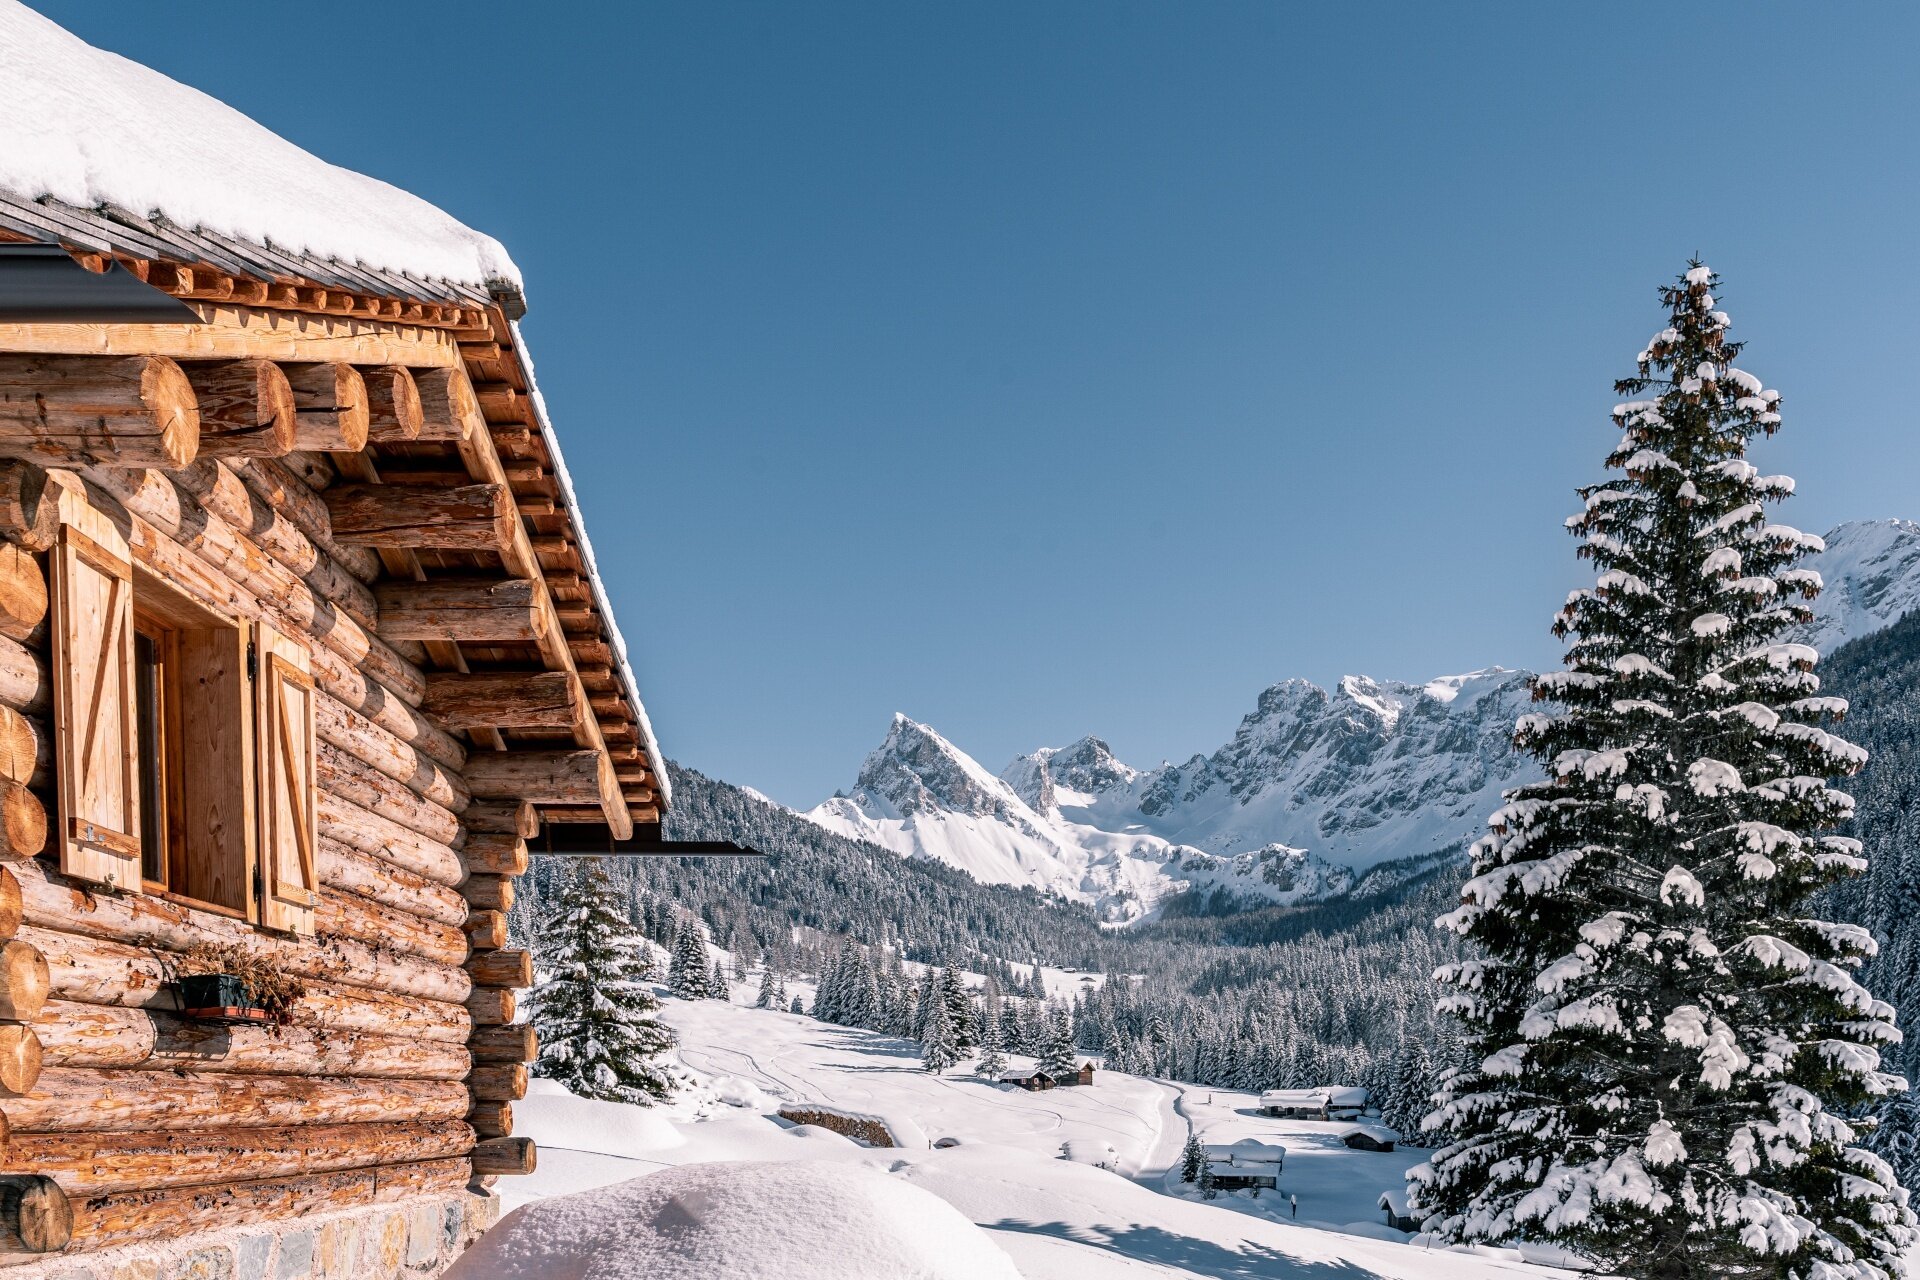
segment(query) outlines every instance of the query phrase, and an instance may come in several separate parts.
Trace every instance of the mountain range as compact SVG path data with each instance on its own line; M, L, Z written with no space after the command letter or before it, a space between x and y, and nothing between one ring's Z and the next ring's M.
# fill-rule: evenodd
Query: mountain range
M1491 668L1412 684L1347 675L1329 691L1304 680L1287 680L1265 689L1229 741L1212 753L1143 770L1125 764L1096 736L1018 756L996 775L927 725L897 713L881 745L866 758L853 785L803 815L826 829L912 857L938 859L986 883L1026 885L1089 904L1110 924L1146 918L1173 893L1210 894L1218 907L1325 898L1372 889L1462 852L1506 788L1533 775L1534 762L1510 747L1511 726L1530 700L1527 671ZM1824 653L1889 625L1920 604L1920 522L1885 520L1840 525L1813 564L1827 582L1803 638Z

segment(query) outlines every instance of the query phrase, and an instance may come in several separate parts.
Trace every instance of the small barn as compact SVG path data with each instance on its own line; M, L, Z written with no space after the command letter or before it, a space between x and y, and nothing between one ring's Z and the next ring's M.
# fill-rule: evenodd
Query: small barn
M1379 1198L1378 1205L1383 1211L1385 1224L1394 1230L1411 1233L1418 1232L1422 1226L1421 1220L1410 1212L1404 1188L1385 1191Z
M1092 1086L1094 1079L1094 1066L1090 1063L1082 1063L1073 1074L1062 1078L1059 1083L1062 1087L1073 1086Z
M1380 1152L1392 1152L1401 1138L1397 1131L1383 1125L1362 1123L1350 1125L1338 1134L1341 1142L1350 1149Z
M1029 1073L1012 1072L1004 1074L1000 1077L1000 1083L1014 1085L1031 1092L1050 1090L1056 1087L1059 1082L1049 1073L1037 1070Z
M1206 1157L1210 1160L1244 1163L1271 1163L1277 1167L1283 1165L1286 1155L1286 1148L1280 1144L1263 1142L1257 1139L1247 1138L1228 1144L1206 1144L1203 1149Z
M1210 1161L1208 1167L1214 1187L1221 1190L1252 1190L1277 1188L1281 1167L1278 1163L1254 1161Z
M1362 1115L1367 1107L1368 1091L1362 1086L1317 1086L1312 1088L1267 1090L1261 1094L1260 1109L1266 1115L1279 1118L1329 1120L1353 1120Z

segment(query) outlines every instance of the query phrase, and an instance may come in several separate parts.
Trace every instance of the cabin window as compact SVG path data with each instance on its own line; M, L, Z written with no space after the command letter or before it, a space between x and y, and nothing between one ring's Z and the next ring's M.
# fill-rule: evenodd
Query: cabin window
M124 536L99 512L82 507L70 513L50 558L59 857L62 873L89 883L161 895L281 931L310 935L319 903L317 879L316 695L307 647L264 621L241 622L208 609L133 562Z
M244 919L254 915L248 830L251 825L248 660L245 631L236 623L204 609L142 571L134 575L133 685L137 739L140 852L144 888Z

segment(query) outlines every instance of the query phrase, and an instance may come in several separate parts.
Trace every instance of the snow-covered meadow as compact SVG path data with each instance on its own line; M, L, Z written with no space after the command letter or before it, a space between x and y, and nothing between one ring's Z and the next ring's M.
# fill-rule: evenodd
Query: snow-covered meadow
M1340 1123L1266 1119L1255 1112L1255 1096L1100 1072L1093 1087L1029 1093L958 1072L929 1077L906 1041L734 1003L668 1000L662 1014L681 1036L676 1058L692 1083L670 1106L649 1109L580 1100L543 1081L515 1109L515 1129L539 1143L539 1171L499 1184L509 1216L453 1274L454 1280L623 1276L707 1275L965 1280L1016 1274L1030 1280L1143 1280L1147 1277L1309 1277L1315 1280L1439 1280L1560 1274L1504 1252L1431 1251L1384 1227L1377 1200L1421 1153L1358 1153L1339 1144ZM1189 1124L1207 1144L1259 1137L1289 1149L1279 1190L1201 1200L1177 1176ZM789 1125L773 1116L782 1103L802 1101L903 1120L941 1148L869 1149L820 1128ZM821 1229L828 1215L874 1222L870 1228Z

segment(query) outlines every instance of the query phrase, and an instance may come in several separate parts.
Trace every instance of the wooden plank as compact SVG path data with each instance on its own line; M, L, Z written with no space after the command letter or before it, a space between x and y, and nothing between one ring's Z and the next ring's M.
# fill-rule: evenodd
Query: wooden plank
M164 951L22 924L18 938L42 954L49 969L51 995L60 1001L170 1011L178 1008L178 989L173 985L175 960ZM360 1032L402 1036L425 1042L460 1044L468 1037L473 1022L462 1004L401 995L368 987L303 977L306 992L292 1008L292 1026L322 1029L335 1036Z
M351 365L343 363L289 364L282 367L293 390L296 414L296 445L297 449L357 453L366 446L370 427L370 408L368 392L361 374Z
M369 413L369 439L379 443L412 441L420 437L423 421L422 401L414 376L402 365L386 365L362 369L362 375L367 389Z
M0 350L91 355L158 354L183 360L261 357L281 362L342 362L356 364L455 367L461 363L456 342L449 333L419 326L202 303L193 305L207 323L196 325L160 324L0 324Z
M55 465L147 466L178 467L193 461L199 447L200 421L194 389L179 365L163 356L82 357L0 353L0 452Z
M377 1204L391 1203L432 1195L451 1195L465 1188L472 1175L468 1158L456 1158L254 1181L135 1191L93 1197L76 1210L70 1251L90 1250L266 1221L291 1219Z
M612 772L601 751L577 750L547 750L476 752L468 761L463 775L469 789L477 798L522 799L541 805L597 805L601 794L601 771Z
M509 540L515 519L511 494L505 485L485 484L440 488L391 484L353 484L329 488L322 495L329 516L333 539L342 544L380 548L458 550L495 552Z
M449 577L420 582L381 582L375 587L381 638L388 640L439 640L486 643L512 642L527 643L537 640L542 631L536 584L533 580L466 577Z
M454 1081L421 1081L372 1078L253 1075L199 1071L110 1070L66 1067L45 1069L31 1093L5 1103L13 1134L183 1129L314 1123L426 1122L461 1118L469 1107L468 1087Z
M458 1044L406 1034L359 1033L318 1026L225 1025L185 1019L161 1010L54 1000L47 1005L38 1026L46 1066L175 1071L190 1070L256 1075L350 1075L371 1078L458 1081L470 1071L470 1051Z
M15 1145L0 1150L0 1174L40 1173L51 1177L76 1199L123 1192L294 1176L463 1156L474 1150L477 1135L464 1118L426 1123L381 1123L203 1129L120 1134L22 1134Z
M201 436L198 457L204 459L253 456L280 457L293 449L297 438L294 395L286 375L272 361L256 358L238 360L182 363L182 367L196 395L200 414Z
M476 673L428 672L426 695L421 708L451 730L483 726L506 728L571 728L578 713L573 698L578 682L564 672L521 672L493 671Z

